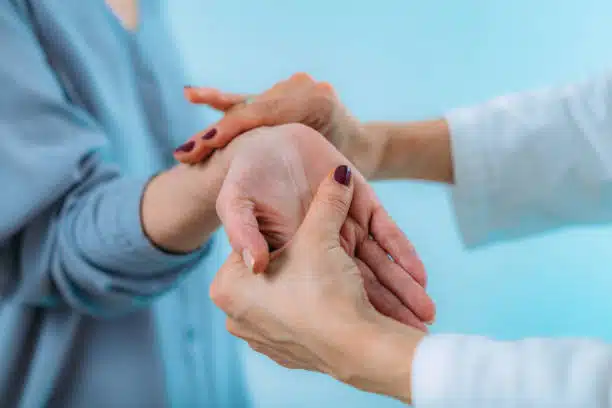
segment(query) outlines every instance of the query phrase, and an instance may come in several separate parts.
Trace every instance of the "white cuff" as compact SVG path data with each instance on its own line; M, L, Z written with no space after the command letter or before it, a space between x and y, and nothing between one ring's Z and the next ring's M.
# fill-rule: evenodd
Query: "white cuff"
M488 162L488 156L485 142L490 135L486 134L484 130L478 127L479 120L478 116L479 108L464 108L451 111L446 117L450 130L455 183L452 189L452 200L460 233L466 246L471 247L489 240L490 225L489 216L489 203L490 199L488 191L492 184L492 169Z

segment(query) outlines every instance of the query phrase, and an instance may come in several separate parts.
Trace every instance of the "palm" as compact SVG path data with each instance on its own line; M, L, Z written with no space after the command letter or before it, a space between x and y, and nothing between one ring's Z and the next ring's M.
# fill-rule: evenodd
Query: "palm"
M320 183L330 170L340 164L347 164L347 160L328 142L320 135L311 131L296 131L296 126L288 128L295 129L292 133L257 130L243 135L232 142L227 149L231 151L232 162L218 201L218 210L234 247L255 240L254 234L263 235L268 246L276 250L289 242L301 223ZM354 173L355 191L350 211L341 234L343 246L349 255L356 257L370 301L383 313L400 321L422 328L421 320L428 320L433 317L433 305L423 290L425 277L422 265L406 239L384 211L371 187L359 173ZM398 262L389 259L388 254Z

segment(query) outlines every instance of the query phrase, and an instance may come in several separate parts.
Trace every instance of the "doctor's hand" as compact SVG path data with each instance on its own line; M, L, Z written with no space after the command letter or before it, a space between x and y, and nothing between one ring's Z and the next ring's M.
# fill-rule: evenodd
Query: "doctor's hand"
M292 239L302 221L319 185L333 167L348 162L325 138L310 128L297 124L266 128L258 128L236 139L220 152L228 157L228 170L217 200L217 212L229 238L232 247L255 272L263 272L269 263L269 250L281 249ZM383 208L371 187L359 172L347 172L337 176L353 180L355 193L346 221L341 226L340 241L346 251L358 260L358 268L364 279L363 284L373 305L382 313L404 323L425 330L424 322L433 321L436 307L425 291L426 277L423 265L409 241Z
M274 255L266 273L255 275L244 264L239 254L233 253L218 272L210 290L211 299L227 314L227 328L234 335L246 340L253 349L266 355L285 367L323 372L365 391L386 394L406 402L410 402L411 362L417 345L424 336L423 332L398 323L379 314L371 305L365 292L359 259L349 255L342 246L340 232L346 222L355 185L344 176L346 169L342 166L323 180L303 222L292 240L285 248Z
M249 130L262 126L269 126L293 123L301 123L321 133L368 178L377 168L382 157L384 144L368 138L360 122L352 116L341 102L330 84L313 80L308 74L300 73L275 85L270 89L250 99L245 95L229 93L210 88L185 87L185 95L193 103L204 104L223 112L224 116L221 120L194 136L189 142L194 141L189 152L179 148L175 155L178 160L185 163L196 163L206 157L216 148L223 147L236 137Z

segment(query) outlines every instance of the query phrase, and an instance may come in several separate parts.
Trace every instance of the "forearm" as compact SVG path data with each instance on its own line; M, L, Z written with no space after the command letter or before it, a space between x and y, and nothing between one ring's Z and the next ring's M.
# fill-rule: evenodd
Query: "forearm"
M217 197L229 166L225 151L218 151L203 163L192 166L180 164L152 179L145 190L142 201L142 219L144 232L154 244L164 250L179 253L185 253L195 250L205 243L209 237L220 225L215 208Z
M365 137L381 147L370 151L381 152L376 160L377 164L372 179L415 179L448 183L452 184L454 181L450 134L448 125L444 119L426 121L402 123L386 122L372 122L364 124Z
M139 307L165 292L205 254L201 249L184 255L164 252L160 247L185 252L201 247L218 224L214 206L225 170L223 161L215 158L205 165L186 168L180 166L163 173L148 184L145 179L123 177L99 163L94 157L84 161L81 173L90 175L64 197L58 209L42 213L22 230L20 242L22 280L11 282L17 302L40 306L67 305L83 313L99 316L113 316ZM189 239L181 238L184 233Z

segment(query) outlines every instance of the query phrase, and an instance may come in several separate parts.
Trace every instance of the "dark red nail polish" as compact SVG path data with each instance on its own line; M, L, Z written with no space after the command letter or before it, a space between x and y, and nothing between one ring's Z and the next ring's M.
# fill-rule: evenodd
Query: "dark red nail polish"
M218 129L214 128L210 130L205 134L202 137L203 140L208 140L213 138L217 133L217 130Z
M334 173L334 178L337 182L346 186L350 185L351 175L351 171L349 167L345 165L340 165L342 166L337 167Z
M194 141L190 141L176 148L175 152L182 152L187 153L192 151L195 146L195 142Z

